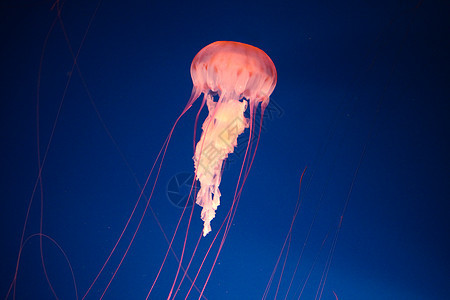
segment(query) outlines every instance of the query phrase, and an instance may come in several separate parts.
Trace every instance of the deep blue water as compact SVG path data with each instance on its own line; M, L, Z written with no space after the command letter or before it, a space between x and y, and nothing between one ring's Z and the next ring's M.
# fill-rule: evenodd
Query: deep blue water
M51 1L5 1L0 5L1 59L1 225L0 293L5 298L14 273L27 206L33 199L25 237L39 232L41 200L43 204L43 232L61 245L73 267L79 299L86 292L116 242L132 210L153 163L169 131L188 100L192 87L189 69L193 57L204 46L218 40L238 41L260 47L271 57L278 71L278 82L265 115L259 146L229 233L204 294L209 299L261 299L289 229L296 202L300 173L308 166L302 186L302 206L293 228L290 250L277 298L283 300L304 244L304 251L287 299L297 299L304 284L302 299L314 299L318 289L323 289L322 299L351 299L447 299L450 292L448 281L450 271L448 238L450 228L449 163L449 4L444 1L379 1L369 4L358 1L331 2L271 1L237 2L103 1L94 17L96 1L67 1L60 3L61 19ZM172 236L189 186L180 184L193 176L193 139L195 115L200 107L200 101L183 117L174 132L150 204L169 240ZM126 258L103 299L145 299L167 249L167 243L151 211L147 213ZM41 263L38 237L31 237L23 249L16 288L16 299L53 299ZM211 234L202 240L188 275L194 277L207 248L230 208L243 155L242 143L226 165L221 186L222 198ZM71 273L61 251L47 239L43 239L43 250L48 276L59 299L76 299ZM86 299L99 299L130 241L146 203L141 203L114 255ZM171 253L150 298L166 299L178 266ZM200 207L194 209L184 261L189 259L201 230ZM197 281L201 289L218 249L216 241ZM174 243L175 252L180 255L187 221L184 217ZM40 161L44 162L41 187L38 178L37 106L39 110ZM279 267L267 299L274 299L280 273ZM183 298L190 287L186 279L177 298ZM337 236L336 232L344 207L343 221ZM71 56L79 52L76 67ZM197 299L199 293L193 290L190 299ZM249 132L239 139L245 144ZM324 272L327 276L324 286L321 281ZM92 22L83 41L91 17Z

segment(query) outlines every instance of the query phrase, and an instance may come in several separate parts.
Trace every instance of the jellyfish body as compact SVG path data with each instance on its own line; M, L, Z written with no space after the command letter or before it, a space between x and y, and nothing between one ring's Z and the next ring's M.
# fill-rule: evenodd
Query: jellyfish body
M223 41L217 41L203 48L195 57L191 65L191 75L194 87L188 107L203 93L209 113L202 126L202 135L195 148L194 162L196 173L196 177L200 182L200 188L195 202L202 207L201 217L204 222L203 237L211 231L210 223L220 202L220 193L219 189L223 163L236 146L238 136L253 123L256 109L260 102L262 115L269 101L269 97L275 88L277 77L276 69L272 61L266 53L260 49L253 46L237 42ZM245 117L244 113L249 105L250 112L250 120ZM218 101L214 100L213 95L218 95Z

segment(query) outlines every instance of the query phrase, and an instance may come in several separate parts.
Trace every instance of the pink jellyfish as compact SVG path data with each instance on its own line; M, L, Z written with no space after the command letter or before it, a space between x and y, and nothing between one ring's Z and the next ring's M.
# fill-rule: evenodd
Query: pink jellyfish
M237 138L246 128L251 127L254 122L256 108L260 102L262 115L277 82L277 74L275 66L267 54L259 48L243 43L227 41L217 41L203 48L195 57L191 65L191 75L193 82L193 90L191 98L187 105L188 109L196 99L204 93L203 106L206 101L209 113L202 126L203 131L200 139L196 146L194 158L196 177L200 182L201 186L195 202L202 207L201 217L204 222L203 237L211 231L210 221L215 217L215 212L220 202L220 195L219 187L221 180L222 166L229 154L233 152L237 144ZM250 109L250 120L243 115L248 105ZM216 93L219 97L216 103L213 97Z

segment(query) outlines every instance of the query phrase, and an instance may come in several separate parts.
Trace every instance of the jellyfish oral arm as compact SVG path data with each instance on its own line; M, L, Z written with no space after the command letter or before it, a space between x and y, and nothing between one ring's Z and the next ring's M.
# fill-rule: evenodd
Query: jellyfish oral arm
M244 117L244 113L247 107L247 100L241 101L231 100L221 97L218 102L214 102L211 96L207 94L207 105L209 113L202 126L202 134L200 140L197 144L195 152L194 161L197 177L200 182L201 187L197 195L196 203L203 208L201 214L201 218L204 222L203 236L206 236L211 230L210 222L215 216L215 212L220 202L220 195L219 187L221 180L222 166L229 154L233 152L237 144L237 138L248 126L248 119Z

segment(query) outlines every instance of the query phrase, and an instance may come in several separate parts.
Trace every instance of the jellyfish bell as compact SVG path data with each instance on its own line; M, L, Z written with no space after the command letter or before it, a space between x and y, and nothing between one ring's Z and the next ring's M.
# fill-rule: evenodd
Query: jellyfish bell
M261 114L269 103L269 98L275 87L277 79L276 69L270 57L263 50L247 44L229 41L218 41L204 47L195 57L191 65L191 75L193 83L193 92L187 106L188 108L203 93L203 104L206 102L209 113L202 126L202 135L195 149L194 161L196 177L200 182L200 189L197 195L196 203L202 207L201 217L204 222L203 237L211 231L210 221L215 217L215 212L220 202L220 195L219 187L221 180L222 166L229 154L233 152L237 144L237 139L247 127L252 132L256 108L261 102ZM244 113L249 105L250 119L245 118ZM213 97L216 93L219 97L216 103Z
M261 101L264 109L267 106L269 98L275 87L277 80L277 74L276 69L271 59L265 52L258 48L247 44L229 41L219 41L208 45L201 50L195 57L191 65L191 75L194 85L194 89L201 93L207 94L211 91L229 97L233 97L238 100L244 97L256 105Z

